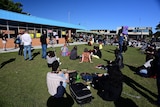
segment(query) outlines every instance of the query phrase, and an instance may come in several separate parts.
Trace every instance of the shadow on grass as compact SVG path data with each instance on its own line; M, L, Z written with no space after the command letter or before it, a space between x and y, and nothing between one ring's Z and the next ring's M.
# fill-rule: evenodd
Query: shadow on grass
M125 83L129 86L140 94L150 102L152 103L155 102L153 98L149 96L148 93L152 96L156 98L157 98L157 95L149 90L138 83L129 77L125 75L123 75L124 77L124 83ZM146 91L147 93L147 94L145 93Z
M136 73L137 69L137 67L132 66L125 64L124 65L128 67L129 67L130 70Z
M142 66L136 67L125 64L125 66L129 67L130 70L134 72L134 74L139 76L142 77L148 78L150 76L146 75L143 75L138 72L140 69L141 67L142 69Z
M74 103L74 101L72 97L66 92L66 97L59 98L55 98L52 96L49 97L47 101L47 107L72 107L72 106Z
M110 61L111 60L103 59L106 63L106 66Z
M109 50L105 50L106 52L114 54L114 51L116 50L110 49Z
M1 62L0 70L2 68L7 64L12 62L16 60L16 58L12 58L8 60L3 62L2 64Z
M132 107L138 107L135 102L134 103L131 99L127 98L120 97L117 101L114 102L115 107L129 107L127 106Z
M32 58L33 59L38 55L40 54L39 50L38 52L33 53Z

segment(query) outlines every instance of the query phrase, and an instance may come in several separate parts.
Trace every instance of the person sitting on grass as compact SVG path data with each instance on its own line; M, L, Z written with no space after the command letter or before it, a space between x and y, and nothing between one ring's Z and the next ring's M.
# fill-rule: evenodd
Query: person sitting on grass
M100 41L99 44L99 48L100 50L103 49L102 41Z
M91 55L87 48L85 48L83 54L82 52L82 57L80 63L87 62L93 63L91 59Z
M69 81L69 77L68 73L66 73L64 74L63 72L59 71L59 62L58 61L54 61L52 65L52 71L47 73L47 78L46 76L47 80L46 78L47 83L48 91L51 96L62 97L63 94L64 96L64 93L63 91L64 89L60 91L61 92L63 92L63 93L57 93L57 89L60 84L65 88L66 88L67 84ZM61 87L60 87L61 89L63 88Z
M61 46L61 55L64 56L69 56L70 54L69 50L66 44L66 42L62 48Z
M88 43L89 46L92 46L93 44L93 39L91 37Z
M71 60L75 60L79 58L79 57L77 53L77 46L74 46L72 50L71 49L70 58Z
M153 59L151 59L146 62L141 66L137 67L136 71L136 75L137 74L143 77L149 77L151 73L150 74L151 68L151 66L153 62Z
M61 64L60 59L56 57L55 52L53 51L49 51L46 57L47 61L47 64L49 68L52 67L52 63L57 60L59 63L60 64Z
M92 56L93 57L99 59L103 56L102 55L101 51L98 46L95 46L93 47L94 49L92 53L91 52Z
M96 89L97 89L97 93L103 100L110 101L115 101L119 99L121 95L123 86L123 75L120 70L118 65L113 61L109 63L108 66L108 72L103 74L99 74L93 78L93 80L91 84L92 87Z

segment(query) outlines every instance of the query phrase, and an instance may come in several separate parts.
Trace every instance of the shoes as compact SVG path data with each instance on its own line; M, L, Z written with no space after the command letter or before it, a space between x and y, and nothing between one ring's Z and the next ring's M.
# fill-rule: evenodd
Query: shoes
M32 61L34 59L29 59L29 61Z

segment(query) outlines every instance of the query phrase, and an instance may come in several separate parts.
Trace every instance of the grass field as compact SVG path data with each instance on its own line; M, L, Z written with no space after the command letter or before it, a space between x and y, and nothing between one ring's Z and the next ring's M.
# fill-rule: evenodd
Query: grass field
M47 72L52 71L47 66L46 60L41 58L41 50L37 49L32 52L34 60L30 61L25 61L23 56L18 56L17 52L0 54L0 62L1 66L0 73L0 107L47 107L47 102L50 96L47 90L46 80L46 76ZM124 81L123 88L122 97L120 101L115 103L114 102L104 101L98 96L95 89L91 88L91 91L94 98L91 103L84 105L86 107L157 107L151 102L156 101L157 94L156 79L150 78L144 78L139 76L134 73L135 68L141 65L145 62L145 55L140 53L138 49L129 47L127 53L123 54L125 67L121 70L124 75ZM56 47L56 53L62 63L60 66L61 69L66 68L71 70L74 69L78 71L79 73L83 72L98 73L103 73L106 71L99 69L94 68L99 64L106 64L106 60L114 60L114 52L115 46L104 46L102 52L102 59L93 59L93 63L79 63L79 60L74 60L76 61L69 60L69 57L60 57L60 47ZM92 49L92 47L85 45L78 45L78 54L82 53L85 47ZM72 107L79 107L79 105L74 101ZM67 86L67 93L71 94L70 92ZM74 46L69 46L70 51ZM49 47L47 51L48 51L53 49ZM66 107L66 105L63 106Z

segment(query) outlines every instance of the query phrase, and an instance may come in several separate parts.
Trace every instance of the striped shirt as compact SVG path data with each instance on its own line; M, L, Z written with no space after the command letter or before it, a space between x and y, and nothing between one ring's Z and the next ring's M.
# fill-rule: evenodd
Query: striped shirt
M58 74L50 72L48 72L47 75L47 83L48 91L51 96L54 96L57 92L57 87L60 86L60 81L63 81L63 86L65 83L66 85L65 80L67 80Z

